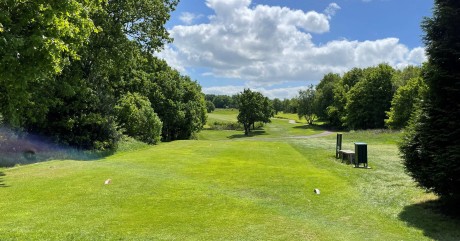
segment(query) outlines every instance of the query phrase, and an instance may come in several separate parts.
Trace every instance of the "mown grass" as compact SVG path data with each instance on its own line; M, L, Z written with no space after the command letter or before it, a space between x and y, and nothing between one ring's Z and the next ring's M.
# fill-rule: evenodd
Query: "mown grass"
M208 123L217 121L218 122L237 122L238 109L214 109L216 110L211 113L208 113L208 117L207 121Z
M290 113L278 112L275 116L275 118L285 119L289 120L293 120L299 123L305 123L307 122L303 119L300 119L296 113Z
M363 132L343 133L344 146L351 146L354 141L367 142L371 169L354 168L335 159L335 135L311 138L315 134L323 132L320 128L309 128L302 124L290 124L285 120L274 121L249 137L244 137L240 131L203 131L195 141L179 141L148 147L138 143L124 144L123 150L110 157L94 161L58 160L0 170L0 231L0 240L434 240L460 240L460 221L441 215L429 207L437 198L416 187L411 178L404 173L395 144L399 138L399 133L367 131ZM321 195L313 194L314 187L320 189ZM104 186L104 181L110 178L112 183Z

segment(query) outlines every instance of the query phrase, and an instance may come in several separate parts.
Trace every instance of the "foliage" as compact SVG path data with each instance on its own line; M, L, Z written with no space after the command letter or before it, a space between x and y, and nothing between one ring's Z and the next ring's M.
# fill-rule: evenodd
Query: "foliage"
M238 105L237 96L235 95L231 96L225 95L218 95L212 94L208 94L206 95L205 96L205 100L212 102L214 104L215 108L238 108L237 103Z
M1 43L0 54L0 108L6 123L14 127L21 127L24 120L23 114L27 111L25 106L34 102L30 94L37 85L41 85L44 79L51 78L55 75L61 73L62 69L72 61L79 59L79 50L86 45L89 36L96 33L98 29L91 18L92 14L100 10L102 1L77 0L59 1L36 1L2 0L0 4L0 39Z
M416 78L421 78L422 76L422 68L418 66L414 66L410 65L400 70L396 70L393 76L392 83L393 81L394 90L396 90L403 86L407 85L409 81L410 80Z
M365 74L365 70L358 68L354 68L347 72L346 72L342 78L342 84L346 92L350 91L357 83L361 81L361 80Z
M319 118L324 120L328 119L328 115L327 108L333 104L334 100L334 87L339 83L341 79L340 75L332 73L327 73L316 87L315 100L315 112Z
M311 84L307 90L301 90L299 91L298 102L298 112L299 119L303 117L307 122L310 125L314 124L312 123L317 119L315 105L316 92L313 86Z
M283 104L281 100L277 98L274 98L272 102L275 113L276 114L278 114L278 112L283 111L284 111Z
M78 71L79 67L75 65L69 65L63 70L62 74L48 81L44 82L42 88L35 88L32 94L34 100L39 101L35 106L31 106L27 109L34 107L38 110L34 116L32 111L25 117L24 129L29 132L47 136L60 143L73 146L84 149L96 149L103 150L115 148L121 134L117 131L118 125L112 112L114 106L108 91L104 94L103 89L95 89L90 82L81 77Z
M136 93L133 94L129 92L120 99L115 107L115 112L119 123L123 129L124 133L141 141L151 144L159 143L162 127L162 123L153 109L150 102L147 98Z
M298 111L298 102L297 98L294 98L290 99L284 99L282 102L283 108L283 112L288 113L297 113Z
M244 130L244 129L241 123L235 122L225 122L213 121L215 122L208 123L208 128L205 129L208 130L237 130L239 131Z
M146 96L163 122L162 134L163 140L187 139L202 128L206 118L206 106L198 84L167 66L165 62L156 59L151 54L172 40L164 26L178 2L177 0L113 0L104 2L79 0L59 2L41 1L28 3L11 0L1 2L1 39L7 41L7 47L0 50L2 58L0 70L9 70L0 72L0 99L1 113L9 124L13 124L29 132L38 133L48 136L59 142L83 148L114 148L119 138L118 128L121 123L129 134L150 143L156 142L158 137L152 137L152 133L157 131L158 125L150 125L149 122L159 123L142 96ZM141 104L138 108L138 121L129 120L114 110L128 106L128 102ZM23 75L15 75L19 68ZM138 97L127 93L139 93ZM32 23L23 21L31 18ZM123 100L123 107L117 100ZM17 78L27 79L27 83Z
M239 105L239 113L237 117L238 122L242 124L245 131L245 135L249 135L250 129L255 123L259 121L265 123L270 123L270 118L274 116L274 112L273 108L269 99L258 92L254 92L249 89L245 89L238 97Z
M385 121L386 126L392 129L399 129L404 128L407 124L410 118L416 107L420 102L424 92L426 92L426 85L423 80L424 79L420 78L413 78L408 81L407 84L399 88L396 92L393 98L391 103L391 107L389 112L387 112L388 117Z
M386 111L390 109L392 97L393 97L392 84L391 80L395 69L386 64L381 64L378 66L365 69L363 78L353 86L347 94L346 115L345 124L352 129L364 129L383 128L386 115Z
M346 99L346 93L343 87L340 82L336 83L333 90L334 94L333 101L326 109L326 111L328 119L330 125L334 127L341 128L343 125L343 119L344 121L346 115L345 111Z
M428 87L427 93L407 128L407 132L400 147L406 168L410 175L423 187L434 192L447 200L453 200L458 203L460 199L460 123L457 119L460 115L460 108L458 100L460 93L460 57L460 32L454 23L460 22L460 2L449 0L436 0L432 18L426 18L422 25L425 32L424 41L427 47L428 63L423 76Z
M348 101L348 97L347 93L355 86L355 84L361 81L364 75L364 71L359 68L354 68L347 72L346 72L340 80L334 84L333 89L333 101L326 109L327 118L330 125L337 128L341 128L346 126L346 116L347 114L346 105Z
M202 129L206 122L206 103L200 87L197 83L193 81L187 76L181 76L179 72L170 68L164 61L151 57L145 67L153 69L148 71L153 74L148 80L150 86L146 95L150 100L154 109L162 121L163 125L162 136L163 140L168 141L190 139L192 135ZM143 84L137 87L142 88Z
M208 100L207 99L206 104L207 113L211 113L215 110L215 106L214 106L213 102L212 102Z

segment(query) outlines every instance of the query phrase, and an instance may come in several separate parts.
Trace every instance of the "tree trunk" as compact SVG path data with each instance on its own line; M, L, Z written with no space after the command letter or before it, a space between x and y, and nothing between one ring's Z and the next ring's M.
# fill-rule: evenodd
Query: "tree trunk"
M245 135L248 136L250 131L250 124L246 124L245 122L244 127L245 131Z

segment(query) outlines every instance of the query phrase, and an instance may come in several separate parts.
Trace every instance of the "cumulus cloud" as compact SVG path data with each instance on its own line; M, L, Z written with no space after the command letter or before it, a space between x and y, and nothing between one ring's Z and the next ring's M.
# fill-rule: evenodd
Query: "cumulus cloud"
M174 40L174 47L168 47L160 55L172 65L180 69L204 67L210 71L206 74L218 77L233 78L250 81L252 85L260 86L289 81L320 80L327 72L343 73L354 67L366 67L385 62L395 67L402 67L411 64L419 64L426 60L424 49L420 48L411 49L400 43L398 38L388 38L369 41L336 40L320 45L314 43L312 34L320 34L330 31L329 21L340 8L336 3L331 3L323 13L312 11L306 12L283 7L260 5L251 7L251 0L206 0L207 6L214 10L215 14L209 18L209 23L189 26L175 26L169 31Z
M193 13L187 12L182 12L179 18L183 23L187 25L191 25L195 20L203 17L203 15L197 15Z
M156 56L167 61L168 65L182 73L186 73L186 69L184 66L186 65L181 61L180 52L176 50L175 50L170 46L166 46L164 50L159 53L156 53Z
M271 99L278 98L282 99L286 98L290 99L296 97L301 89L305 91L306 87L293 87L277 88L271 89L263 87L241 86L220 86L216 87L211 87L203 88L203 92L207 94L225 95L229 95L229 96L237 94L242 92L245 88L249 88L253 91L256 91L261 93L265 96Z
M328 17L330 19L335 15L337 11L341 9L341 7L336 3L331 3L325 10L324 12Z

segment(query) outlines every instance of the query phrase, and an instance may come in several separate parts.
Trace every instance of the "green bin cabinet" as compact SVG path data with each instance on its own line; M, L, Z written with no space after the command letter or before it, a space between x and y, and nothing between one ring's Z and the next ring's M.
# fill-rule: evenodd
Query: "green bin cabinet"
M361 165L359 164L364 164L365 169L366 168L368 167L367 148L367 144L365 143L355 143L355 159L354 161L355 167L359 167Z

